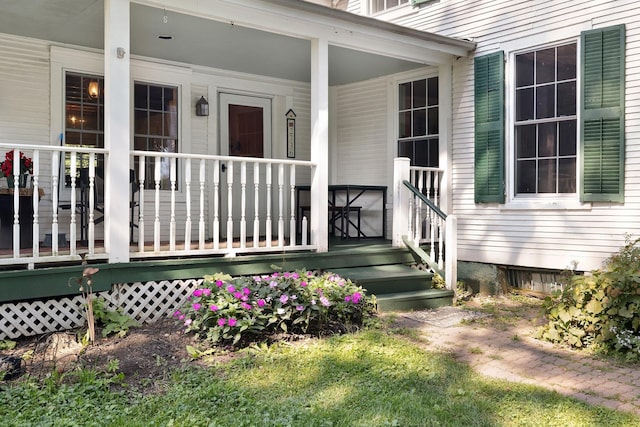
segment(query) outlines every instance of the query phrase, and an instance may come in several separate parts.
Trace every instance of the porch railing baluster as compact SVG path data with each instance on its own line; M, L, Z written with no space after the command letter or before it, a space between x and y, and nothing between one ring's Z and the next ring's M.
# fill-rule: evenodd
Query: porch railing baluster
M233 246L233 181L233 161L229 161L227 169L227 190L228 194L227 203L228 204L227 209L228 213L227 220L227 249L228 251L232 250Z
M267 163L266 168L266 187L267 191L266 198L267 205L266 214L266 247L269 248L272 246L272 206L271 202L272 198L272 163Z
M258 162L254 162L253 172L254 180L254 210L253 233L253 247L258 249L260 238L260 220L259 216L260 208L259 202L260 200L259 196L260 184L260 165Z
M52 256L58 256L58 234L59 230L58 217L58 209L59 197L58 197L60 162L60 153L56 151L52 155L51 191L52 197L52 244Z
M296 174L295 165L289 165L290 169L290 177L289 181L290 189L290 229L289 233L290 237L290 246L296 246L296 209L295 190Z
M95 153L90 153L89 157L88 184L89 195L88 200L89 204L88 209L88 245L89 255L94 255L95 251L95 211Z
M283 248L284 244L284 181L284 165L279 163L278 168L278 209L279 207L278 216L278 246Z
M176 158L170 158L170 214L170 223L169 250L173 253L176 249L176 224L175 205L176 183Z
M220 235L219 237L220 224L219 201L220 193L219 195L220 173L220 160L214 160L213 178L214 190L213 199L214 209L213 216L214 214L213 225L213 246L214 250L219 250L219 243Z
M32 183L33 191L32 195L33 213L32 249L32 253L35 260L40 257L39 249L40 224L39 223L39 186L40 164L40 150L35 150L33 154L33 178Z
M146 171L146 158L144 155L139 157L139 177L138 179L140 188L138 193L139 195L139 208L138 231L138 249L140 253L143 253L145 249L144 228L144 207L145 205L144 194Z
M205 240L205 225L204 203L205 179L206 173L205 160L201 158L199 165L199 199L200 203L198 235L198 250L204 250Z
M185 181L186 211L185 229L184 236L184 251L190 251L191 247L191 233L192 221L191 214L192 216L191 207L191 159L186 159L184 166Z
M77 158L76 151L70 153L70 158L71 198L71 202L70 207L71 211L70 224L70 254L75 255L77 251L76 250L77 235L76 226L76 213L77 199L76 188Z
M154 202L155 206L154 213L155 211L154 222L154 252L160 252L160 189L161 167L161 156L156 156L154 166L154 174L155 196Z
M246 239L247 235L246 230L246 186L247 164L244 160L241 165L241 174L240 178L241 192L241 207L240 230L240 248L245 249L246 247Z

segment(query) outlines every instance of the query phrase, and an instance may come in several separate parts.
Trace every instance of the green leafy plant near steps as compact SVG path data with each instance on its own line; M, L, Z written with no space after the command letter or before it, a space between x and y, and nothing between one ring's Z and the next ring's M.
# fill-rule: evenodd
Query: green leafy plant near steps
M640 253L639 240L628 241L623 248L608 259L603 270L596 270L587 275L574 275L570 277L570 282L563 290L546 299L544 304L549 320L539 333L542 338L555 342L562 342L574 347L592 347L608 353L621 353L630 360L640 360Z
M368 321L376 309L374 297L366 296L366 290L350 281L332 273L317 274L305 271L293 272L277 272L267 275L234 278L221 274L205 276L203 286L195 290L184 307L174 313L174 317L183 322L187 332L193 332L214 344L237 344L242 338L253 339L265 338L270 335L283 332L300 333L322 333L326 331L344 331L359 327Z
M120 337L124 337L128 332L130 328L139 326L138 322L129 316L123 313L121 309L108 310L107 305L107 301L101 297L93 300L93 309L95 321L102 326L102 336L105 337L111 334L115 334Z

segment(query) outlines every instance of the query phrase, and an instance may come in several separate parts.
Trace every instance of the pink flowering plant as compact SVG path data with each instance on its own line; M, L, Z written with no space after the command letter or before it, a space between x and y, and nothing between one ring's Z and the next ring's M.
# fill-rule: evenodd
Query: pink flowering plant
M360 326L376 313L375 296L366 296L366 290L350 281L332 273L316 273L305 271L291 272L277 272L266 275L246 276L235 278L221 274L205 276L202 286L193 291L186 304L174 313L174 317L185 325L186 332L194 333L214 344L237 344L241 340L251 342L280 332L321 334L330 331L346 331Z

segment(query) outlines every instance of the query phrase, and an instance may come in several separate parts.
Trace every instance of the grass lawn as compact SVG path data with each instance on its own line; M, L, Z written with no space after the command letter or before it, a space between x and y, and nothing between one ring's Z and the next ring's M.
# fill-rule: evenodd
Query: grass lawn
M0 386L0 424L6 426L346 426L640 426L639 417L585 404L541 388L482 378L446 354L427 352L394 331L383 328L324 339L315 339L269 347L259 346L245 350L229 360L206 367L191 365L156 379L153 394L126 386L127 378L121 380L113 373L78 371L51 377L40 382L22 380ZM113 361L113 371L117 372L117 361Z

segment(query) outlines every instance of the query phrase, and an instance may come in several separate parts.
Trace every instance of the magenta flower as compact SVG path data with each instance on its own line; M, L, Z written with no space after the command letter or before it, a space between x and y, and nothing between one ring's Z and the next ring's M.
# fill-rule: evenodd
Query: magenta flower
M219 288L223 287L224 283L220 280L216 280L216 286Z
M279 299L282 304L286 304L289 299L289 298L286 294L282 294L284 295L281 295L280 299Z
M331 305L329 301L325 296L321 296L320 299L321 304L326 307L329 307Z
M277 276L278 278L279 274L278 272L274 272L272 275L272 277L276 278Z
M199 311L201 307L201 304L197 303L193 303L195 304L192 304L192 307L194 311Z
M298 305L297 307L296 305L296 310L298 311L302 311L304 310L304 306L300 305Z
M226 322L227 321L223 318L220 318L219 320L218 318L217 325L221 327L225 326Z
M228 324L231 328L232 327L236 326L237 322L238 321L234 318L229 318L228 320Z
M203 289L202 290L202 295L206 296L210 296L211 294L211 289L207 288Z
M253 276L253 280L256 282L260 282L262 280L260 276Z
M285 278L289 278L291 275L292 274L288 272L284 272L286 273L283 273L283 275Z
M185 318L185 316L183 315L179 315L178 318L180 320L184 320Z
M192 295L196 297L201 297L203 292L203 290L201 289L197 289L193 291Z
M237 291L233 293L233 296L238 299L240 299L244 296L243 295L241 292Z
M259 299L257 302L258 307L264 307L266 303L264 299Z
M346 295L348 296L345 296L344 301L347 302L351 302L352 298L350 295Z
M214 312L218 310L218 306L216 305L210 305L209 309L213 312Z
M271 281L269 285L272 289L273 288L277 287L277 282L275 281Z
M234 293L236 291L234 286L230 285L225 289L230 293Z
M294 279L298 279L300 277L298 273L297 272L293 272L295 273L292 273L291 277Z
M303 287L309 286L307 285L309 284L305 281L301 281L300 286Z
M249 296L251 294L251 290L247 287L244 287L242 291L243 294L247 296Z
M185 326L189 326L192 322L192 319L188 318L190 319L186 319L184 323Z
M173 315L173 317L177 317L181 315L181 312L178 310L176 310Z
M352 301L354 304L358 304L362 298L362 294L358 292L355 292L352 296Z
M252 308L253 307L245 302L242 302L241 305L245 310L251 310Z

